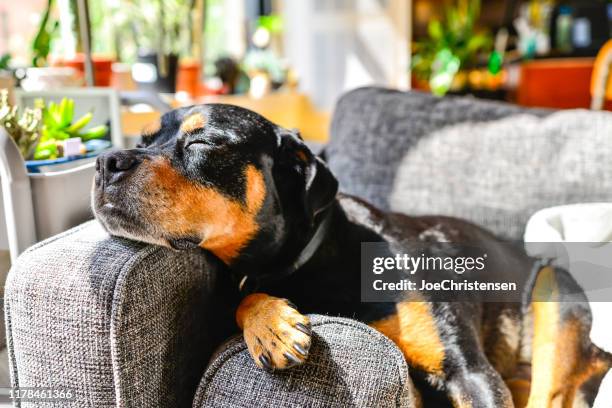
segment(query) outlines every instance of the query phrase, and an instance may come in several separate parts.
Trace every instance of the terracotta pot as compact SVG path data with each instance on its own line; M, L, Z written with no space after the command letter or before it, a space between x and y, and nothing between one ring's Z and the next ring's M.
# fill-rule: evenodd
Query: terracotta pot
M428 92L430 92L430 88L429 84L427 80L420 79L418 78L414 75L412 75L411 78L411 86L413 90L418 90Z
M93 67L94 71L94 86L107 87L111 85L112 71L112 65L114 61L112 58L103 56L92 56ZM53 60L51 64L57 66L61 66L72 67L84 75L85 69L85 59L84 54L79 53L70 59L62 59L60 58Z
M192 96L192 97L199 96L200 92L200 87L201 63L191 60L180 61L178 71L176 88L177 92L185 92Z

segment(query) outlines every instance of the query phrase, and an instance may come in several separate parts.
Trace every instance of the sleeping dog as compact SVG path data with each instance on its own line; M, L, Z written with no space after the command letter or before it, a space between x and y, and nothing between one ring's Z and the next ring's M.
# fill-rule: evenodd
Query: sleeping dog
M589 341L591 318L585 296L573 302L531 302L524 308L520 303L434 302L425 295L389 303L363 303L360 298L360 251L362 242L442 241L479 243L518 270L536 270L530 289L568 288L575 292L577 285L566 272L549 266L539 267L521 251L511 251L487 231L464 221L445 217L415 217L383 212L356 198L338 194L338 182L322 160L308 149L297 133L278 127L255 113L235 106L215 104L180 109L168 113L143 131L143 142L135 149L109 152L98 158L93 193L93 209L98 220L111 234L178 249L204 248L228 266L243 294L235 316L255 364L268 370L290 368L306 361L311 343L311 329L306 312L347 316L363 321L395 341L411 368L411 373L428 399L440 394L455 407L550 407L559 400L565 408L581 401L591 404L612 359Z

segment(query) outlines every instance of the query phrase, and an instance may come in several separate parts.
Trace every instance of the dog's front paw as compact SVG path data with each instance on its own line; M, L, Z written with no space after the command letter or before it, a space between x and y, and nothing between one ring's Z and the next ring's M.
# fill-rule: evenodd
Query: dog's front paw
M308 317L299 313L294 305L289 300L274 297L261 293L256 293L245 297L238 308L236 315L237 323L243 330L244 338L250 353L259 367L269 370L289 368L303 363L307 358L311 343L311 329Z

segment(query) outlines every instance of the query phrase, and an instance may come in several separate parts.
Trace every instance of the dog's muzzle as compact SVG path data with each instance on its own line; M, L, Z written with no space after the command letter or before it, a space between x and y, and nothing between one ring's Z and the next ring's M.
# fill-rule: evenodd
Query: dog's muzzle
M134 171L140 163L140 161L134 152L127 150L104 153L97 158L96 165L96 170L95 183L98 188L107 186L118 183Z

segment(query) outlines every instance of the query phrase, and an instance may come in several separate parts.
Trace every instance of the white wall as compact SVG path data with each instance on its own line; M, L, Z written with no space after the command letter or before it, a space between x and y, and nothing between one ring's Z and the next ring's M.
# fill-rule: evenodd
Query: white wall
M338 96L345 91L359 86L375 84L405 89L409 88L410 28L411 0L283 0L282 7L285 25L285 53L292 67L297 71L300 81L300 89L309 95L319 108L328 110L332 108Z

